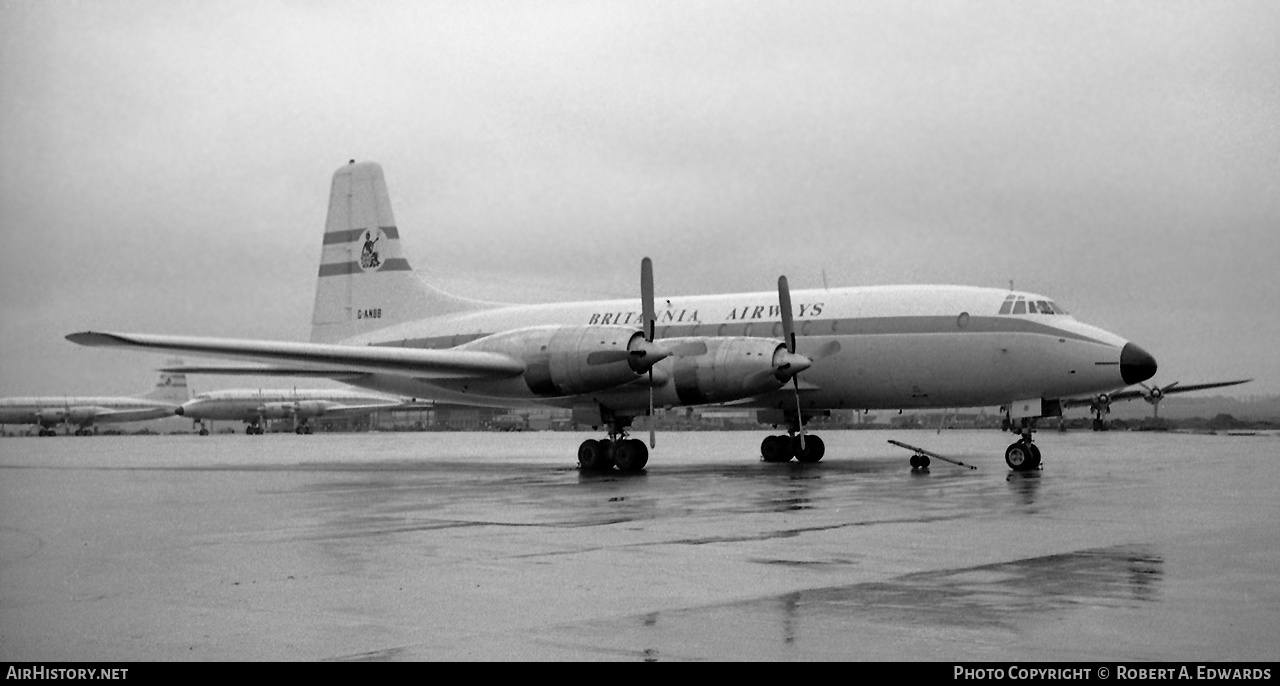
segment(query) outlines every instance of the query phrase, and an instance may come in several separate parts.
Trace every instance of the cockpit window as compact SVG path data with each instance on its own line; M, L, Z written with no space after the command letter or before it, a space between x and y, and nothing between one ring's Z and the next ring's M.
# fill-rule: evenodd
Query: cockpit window
M1047 315L1067 315L1068 313L1054 302L1045 300L1027 300L1026 296L1011 294L1006 297L999 310L999 314L1006 315L1042 314Z

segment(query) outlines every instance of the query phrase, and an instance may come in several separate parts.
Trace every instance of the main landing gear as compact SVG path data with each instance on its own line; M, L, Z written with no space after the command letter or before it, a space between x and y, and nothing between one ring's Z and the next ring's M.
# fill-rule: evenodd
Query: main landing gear
M764 462L781 463L790 461L793 457L802 463L815 463L821 460L825 453L825 444L818 436L811 434L804 435L802 449L800 432L802 419L793 412L786 412L783 416L787 426L787 434L768 436L761 442L761 455Z
M1024 418L1020 430L1021 436L1019 440L1007 447L1005 455L1007 465L1014 471L1031 471L1041 468L1041 454L1039 449L1032 441L1034 430L1033 420Z
M795 433L768 436L761 442L761 455L764 462L776 463L789 462L793 457L802 463L815 463L821 460L825 453L825 444L818 436L810 434L805 436L803 449L801 445L800 436Z
M589 439L583 442L578 449L578 458L580 469L594 471L607 471L616 466L621 472L634 473L643 470L648 461L648 448L642 440L627 438L626 429L634 418L630 417L615 417L609 420L609 437L603 440Z
M247 425L245 432L247 436L248 435L260 435L264 434L264 427L258 423Z

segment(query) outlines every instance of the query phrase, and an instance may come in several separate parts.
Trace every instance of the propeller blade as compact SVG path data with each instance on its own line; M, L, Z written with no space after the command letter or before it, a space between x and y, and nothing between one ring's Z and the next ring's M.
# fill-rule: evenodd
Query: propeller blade
M649 390L649 444L650 448L656 448L656 438L654 410L654 396L653 375L652 368L650 368L649 375L650 379Z
M641 265L642 314L645 340L649 342L653 341L655 337L656 310L654 296L654 282L652 262L650 258L644 256Z
M656 336L656 313L654 291L654 281L652 261L649 257L643 257L641 264L641 285L643 330L644 340L648 343L652 343ZM654 378L653 365L671 354L667 350L653 351L646 350L642 355L657 354L658 358L650 362L648 367L649 385L649 448L656 448L656 432L654 422Z
M783 274L778 281L778 291L782 320L784 339L788 352L794 354L796 349L796 341L794 331L791 302L788 283L786 278Z
M801 451L805 451L805 432L803 424L803 419L801 411L798 380L798 376L792 376L797 414L797 424L799 428L800 438L800 447Z

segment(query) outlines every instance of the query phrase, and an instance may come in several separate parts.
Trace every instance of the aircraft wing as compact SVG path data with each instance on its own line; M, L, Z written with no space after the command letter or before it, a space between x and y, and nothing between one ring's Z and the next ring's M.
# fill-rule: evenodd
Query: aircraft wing
M173 373L239 376L277 376L322 378L340 381L351 381L369 376L370 372L279 366L206 366L185 365L162 368L158 371Z
M103 332L70 333L66 338L77 344L96 347L116 347L175 352L280 365L294 365L309 372L355 373L360 374L384 373L431 379L506 378L522 375L526 367L520 361L501 354L477 351L440 350L271 341Z
M1238 385L1250 382L1252 379L1215 382L1196 384L1185 384L1170 385L1161 389L1161 395L1165 396L1194 391ZM1146 397L1151 391L1141 388L1118 391L1108 394L1110 402L1124 401ZM1064 407L1075 407L1091 405L1094 401L1094 397L1063 399L1062 403Z
M429 409L433 406L428 404L411 402L388 402L386 403L352 404L339 404L326 406L323 413L323 417L348 416L357 416L380 411L411 410L418 410Z
M144 421L163 417L167 414L171 416L178 405L174 404L172 408L167 409L159 407L119 410L99 407L95 409L92 415L92 421L101 423L114 422Z
M1186 392L1216 388L1243 384L1252 381L1252 379L1246 379L1242 380L1238 380L1185 385L1181 384L1174 386L1167 386L1162 389L1162 394L1167 396ZM1145 394L1140 391L1133 391L1134 396L1126 396L1126 400L1130 397L1140 397Z

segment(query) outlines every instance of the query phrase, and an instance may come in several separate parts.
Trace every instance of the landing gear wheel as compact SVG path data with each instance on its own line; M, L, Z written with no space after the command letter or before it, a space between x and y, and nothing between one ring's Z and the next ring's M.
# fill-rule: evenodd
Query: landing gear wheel
M201 428L199 431L199 435L204 436L210 435L209 434L209 432L207 428Z
M762 440L761 449L761 453L762 457L765 462L776 463L789 462L792 456L790 436L769 436Z
M1006 462L1013 471L1029 471L1039 466L1040 462L1039 449L1032 444L1021 441L1018 441L1007 447L1005 456Z
M1031 460L1026 468L1028 471L1038 469L1041 464L1041 454L1039 448L1034 444L1029 444L1028 446L1031 452Z
M582 470L605 470L612 466L612 459L613 445L609 440L602 441L588 439L580 445L578 453L579 465Z
M913 470L928 470L931 463L930 457L920 454L915 454L910 459L910 464Z
M793 446L796 458L799 462L810 464L819 462L825 454L825 446L823 441L816 435L806 435L804 443L804 449L800 448L799 438L795 436Z
M627 439L618 442L613 454L613 461L621 472L637 472L643 469L647 463L648 455L648 449L643 442L637 439Z

